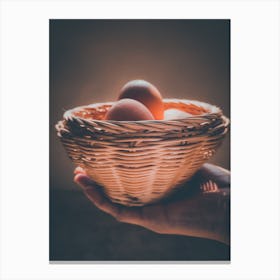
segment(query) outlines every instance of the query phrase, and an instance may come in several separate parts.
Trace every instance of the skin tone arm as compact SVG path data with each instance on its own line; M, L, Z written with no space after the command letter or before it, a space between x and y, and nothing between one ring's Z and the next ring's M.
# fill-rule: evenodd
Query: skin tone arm
M205 238L216 240L224 243L229 244L230 238L230 172L218 166L210 164L204 164L192 178L189 182L177 190L167 198L155 204L139 207L127 207L113 203L105 196L102 188L89 178L82 168L76 168L74 180L82 189L87 198L99 209L109 214L121 222L138 225L160 234L174 234Z

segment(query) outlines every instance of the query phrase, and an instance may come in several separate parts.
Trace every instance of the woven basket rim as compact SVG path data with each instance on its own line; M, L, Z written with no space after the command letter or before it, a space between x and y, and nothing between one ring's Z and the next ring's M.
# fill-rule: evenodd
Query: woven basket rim
M196 100L185 99L163 98L164 103L172 102L179 103L192 104L203 107L205 109L211 112L202 114L190 116L186 118L179 119L165 120L152 120L130 121L123 121L107 120L103 120L84 118L80 116L74 115L75 112L78 112L84 109L97 108L101 106L108 105L112 105L116 102L102 102L94 103L87 105L78 106L68 110L63 114L63 119L68 120L75 119L88 122L94 121L92 122L103 124L107 123L108 124L157 124L171 124L175 122L187 120L194 120L203 117L209 117L214 115L219 116L223 116L222 110L218 106L214 105L204 102Z

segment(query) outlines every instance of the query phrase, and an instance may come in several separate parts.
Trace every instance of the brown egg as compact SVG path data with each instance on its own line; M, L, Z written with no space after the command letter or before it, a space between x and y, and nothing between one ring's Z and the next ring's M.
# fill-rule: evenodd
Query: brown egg
M156 120L161 120L163 119L164 109L164 105L162 99L162 97L158 89L150 83L143 80L134 80L129 82L122 88L118 99L128 98L136 100L140 102L146 106L150 111L153 115Z
M135 100L131 99L122 99L118 101L110 108L105 116L105 120L127 121L131 121L150 120L154 120L154 118L151 112L141 103Z

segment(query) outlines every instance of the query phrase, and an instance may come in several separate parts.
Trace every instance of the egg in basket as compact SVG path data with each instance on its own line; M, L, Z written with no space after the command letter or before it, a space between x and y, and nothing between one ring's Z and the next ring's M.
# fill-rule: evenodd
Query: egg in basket
M168 195L172 190L191 178L200 167L204 163L213 155L221 143L228 130L229 121L218 107L203 102L181 99L163 99L158 89L146 81L136 80L126 84L121 91L118 101L114 102L99 103L74 108L65 112L62 120L57 123L56 130L71 160L78 166L82 167L90 178L98 184L103 187L104 192L111 201L128 206L140 206L155 202Z

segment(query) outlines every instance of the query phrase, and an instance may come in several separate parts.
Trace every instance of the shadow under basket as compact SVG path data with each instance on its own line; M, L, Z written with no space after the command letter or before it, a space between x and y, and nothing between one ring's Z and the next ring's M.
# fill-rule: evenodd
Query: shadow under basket
M221 143L228 129L229 121L218 107L202 102L178 99L164 99L165 109L179 109L194 115L185 119L171 120L127 121L105 121L104 116L113 103L99 103L75 108L65 112L63 120L59 121L55 128L71 160L86 171L87 175L98 184L103 187L105 193L111 201L128 206L139 206L152 203L168 195L173 189L189 179L214 153Z

